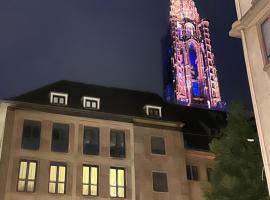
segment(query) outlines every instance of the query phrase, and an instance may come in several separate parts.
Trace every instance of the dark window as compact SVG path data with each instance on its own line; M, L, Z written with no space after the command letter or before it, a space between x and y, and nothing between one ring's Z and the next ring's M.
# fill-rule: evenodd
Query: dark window
M211 181L212 180L212 176L211 178L213 169L211 168L207 168L207 175L208 181Z
M58 194L65 194L66 186L66 165L61 163L51 163L50 167L50 171L49 188L49 193Z
M22 192L34 192L35 190L36 177L37 163L36 161L29 161L23 160L25 161L20 161L19 174L18 180L17 191Z
M153 108L148 108L148 115L154 117L160 117L160 113L159 109Z
M87 108L98 109L98 102L95 100L86 100L85 103L85 107Z
M69 125L65 124L53 124L52 137L52 139L51 150L57 152L68 152L69 140Z
M186 167L187 175L187 179L189 180L193 180L198 181L199 179L198 173L198 169L197 166L193 166L187 165Z
M85 127L84 130L83 148L83 152L84 154L93 155L99 155L99 130L98 128L90 127Z
M166 151L165 153L165 143L164 138L160 137L151 137L151 150L152 154L158 154L165 155Z
M66 97L64 96L57 95L53 95L52 102L54 104L58 104L65 105L66 103Z
M24 123L22 138L22 140L21 147L24 149L28 149L35 150L39 149L40 144L40 140L41 124L40 122L36 121L25 120Z
M125 198L126 196L126 186L125 173L125 169L121 168L110 167L110 196L112 197Z
M153 179L153 190L159 192L168 192L167 176L167 174L165 173L154 172L152 173Z
M110 153L111 157L121 157L121 158L125 157L125 133L124 131L116 130L111 130L110 135Z

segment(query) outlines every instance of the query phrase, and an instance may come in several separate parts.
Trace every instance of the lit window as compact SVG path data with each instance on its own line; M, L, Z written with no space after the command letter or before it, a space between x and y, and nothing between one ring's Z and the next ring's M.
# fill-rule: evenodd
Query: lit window
M98 109L96 110L100 109L100 100L99 98L89 97L83 97L83 107L85 108L94 109Z
M110 135L110 153L111 157L117 157L124 158L125 156L125 132L120 130L111 130Z
M35 150L39 149L40 143L40 139L41 123L37 121L35 121L25 120L24 123L22 138L22 140L21 147L24 149L28 149Z
M125 169L121 168L113 168L113 166L110 170L110 196L113 197L125 198L126 194L125 189Z
M82 188L82 194L85 196L98 196L98 167L96 166L92 166L84 165L83 168Z
M83 153L89 155L99 155L99 130L98 128L90 127L84 127L84 131L83 146Z
M54 125L53 123L52 137L51 150L55 152L68 152L69 140L69 125L65 124L59 124L55 123Z
M164 138L160 137L151 137L151 150L152 154L158 154L165 155L166 151L165 153L165 143Z
M153 190L159 192L168 192L167 175L166 173L154 172L152 173L153 181Z
M187 174L187 179L189 180L193 180L198 181L199 179L198 173L198 169L197 166L192 166L188 165L186 166Z
M53 104L63 105L67 105L68 101L68 94L64 93L51 92L50 95L50 103Z
M265 46L266 52L267 60L270 61L270 17L267 19L266 19L262 25L262 32Z
M20 192L34 192L35 190L36 173L37 163L36 161L20 161L20 165L18 182L17 189Z
M50 172L49 189L49 193L58 194L65 194L66 182L66 166L63 164L56 163L52 163L50 166Z
M161 111L161 107L159 106L146 105L145 107L146 115L152 117L158 117L158 118L162 117Z

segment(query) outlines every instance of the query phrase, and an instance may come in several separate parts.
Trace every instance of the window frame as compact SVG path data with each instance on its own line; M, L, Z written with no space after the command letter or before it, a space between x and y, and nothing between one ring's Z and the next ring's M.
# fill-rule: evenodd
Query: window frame
M162 118L162 107L160 106L149 105L145 105L144 108L147 116L155 118ZM150 112L150 109L154 110L158 110L158 113L160 114L156 115L150 115L149 110Z
M200 179L199 171L199 167L197 165L193 165L187 164L186 167L186 176L188 181L199 181ZM194 167L196 169L197 177L194 176L194 169L193 171ZM190 172L190 180L188 174L188 173L188 169Z
M51 137L51 152L58 153L69 153L70 147L70 124L66 123L57 122L53 122L52 124ZM64 125L68 126L68 135L67 140L68 138L67 144L68 142L67 147L67 151L59 151L53 150L53 143L54 145L53 140L54 133L53 135L54 125Z
M30 193L34 193L36 192L37 178L38 165L38 161L34 160L22 159L20 160L19 161L19 165L17 179L16 191L19 192ZM34 180L30 180L28 179L29 171L29 165L31 162L36 164L35 173L35 178ZM21 166L21 162L25 162L27 163L26 174L26 178L24 179L20 179L20 172ZM27 191L28 181L33 181L34 183L34 187L33 191ZM18 187L19 183L19 181L25 181L24 190L22 191L20 191Z
M54 105L62 105L67 106L68 104L68 94L66 93L54 92L50 92L50 103ZM64 103L59 103L61 102L55 103L54 101L54 97L60 98L64 98Z
M87 197L98 197L99 195L99 187L100 179L99 181L100 174L100 170L98 165L95 165L83 164L83 167L89 167L89 182L88 184L84 184L83 182L83 178L82 181L82 196ZM91 168L93 167L97 168L97 183L96 185L91 183ZM91 186L93 185L97 187L97 195L92 195L91 192ZM84 195L83 192L83 186L86 185L87 185L89 190L88 191L88 195ZM83 171L82 173L82 179L83 177Z
M83 126L83 143L82 154L85 156L99 156L101 151L100 138L100 129L99 127L89 126ZM98 154L86 154L84 150L84 140L85 132L85 128L96 129L98 129Z
M100 109L100 98L95 97L83 96L83 106L85 109L89 109L98 110ZM96 102L97 104L97 106L96 107L92 107L91 104L92 106L92 102ZM88 105L87 107L87 102L90 101L90 105L91 103L90 107Z
M150 138L150 151L151 155L164 156L168 155L167 154L166 147L166 141L165 137L161 136L151 135ZM164 142L164 154L155 153L151 150L153 150L152 147L152 138L162 138Z
M49 194L58 195L64 195L66 194L67 180L67 163L57 162L50 162L49 169L49 177L48 188L48 192ZM60 182L59 181L59 167L65 167L65 182ZM55 182L50 180L51 176L51 168L52 166L56 166L57 167L56 176L56 180ZM64 183L64 193L58 193L58 184L62 184ZM50 183L55 183L55 191L54 193L50 192Z
M111 171L109 171L109 194L110 198L120 198L122 199L127 198L127 190L126 192L127 186L127 181L126 168L122 167L117 167L111 166L109 170L114 169L116 170L116 186L111 186L110 182L111 182L110 178L111 174L110 175ZM118 183L118 170L123 170L124 172L124 188L123 186L119 186ZM119 187L124 189L124 197L119 197L118 193L118 189ZM112 187L116 188L116 197L111 196L111 191L110 193L111 188Z
M268 58L266 45L265 38L263 32L263 24L268 20L270 20L270 16L269 14L265 16L261 19L263 20L260 20L258 26L257 24L257 28L259 35L259 41L262 54L263 58L264 68L262 69L266 71L269 67L270 69L270 57Z
M168 176L168 172L166 171L152 171L152 188L153 192L160 193L168 193L169 191L169 185ZM166 187L167 191L156 191L154 187L154 173L159 174L165 174L166 175L167 189Z
M110 156L111 158L120 159L125 159L126 157L127 150L126 149L126 145L127 147L126 142L126 132L125 130L117 129L110 129L110 142L109 140L110 144L109 142L110 146ZM111 136L113 131L120 133L120 132L123 133L124 139L123 137L124 145L124 155L122 156L116 156L112 155L111 150L112 146L111 148L111 138L112 138Z
M206 168L207 178L208 182L211 182L212 178L211 177L213 172L213 168L209 167Z
M22 130L21 139L21 149L28 150L36 151L40 149L41 131L42 133L42 125L41 121L35 120L24 119ZM27 122L34 122L38 124L39 124L39 136L37 148L28 148L24 147L23 142L24 144L23 140L24 142L24 134L25 134L24 130L26 123Z

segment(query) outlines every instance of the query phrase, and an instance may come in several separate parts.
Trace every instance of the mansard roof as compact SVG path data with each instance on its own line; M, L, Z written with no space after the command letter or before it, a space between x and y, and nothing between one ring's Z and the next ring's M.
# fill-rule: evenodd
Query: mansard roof
M58 107L60 106L50 104L50 92L68 93L68 105L64 107L75 109L85 110L82 103L82 97L87 96L100 98L100 110L96 111L97 112L143 118L150 118L145 114L144 107L146 105L162 106L162 117L156 120L175 122L181 122L186 123L182 130L187 134L186 139L187 145L194 146L192 145L203 146L208 145L209 140L205 141L205 136L210 137L213 129L218 129L226 123L226 113L218 111L208 110L182 106L166 103L159 95L149 92L136 91L125 89L101 86L70 81L62 80L15 97L8 99L12 101L43 105L53 107ZM201 138L196 141L192 141L194 137ZM190 143L188 138L192 138Z

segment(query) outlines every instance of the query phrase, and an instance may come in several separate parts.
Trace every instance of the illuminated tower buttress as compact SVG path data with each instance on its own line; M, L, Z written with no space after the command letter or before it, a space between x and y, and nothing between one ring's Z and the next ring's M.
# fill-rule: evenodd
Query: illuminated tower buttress
M166 85L165 90L165 97L167 101L183 105L191 106L206 107L210 109L221 109L225 105L221 101L217 71L212 50L209 29L209 21L205 19L201 19L193 0L171 0L170 13L170 34L171 40L170 51L171 63L170 68L172 76L171 84Z

